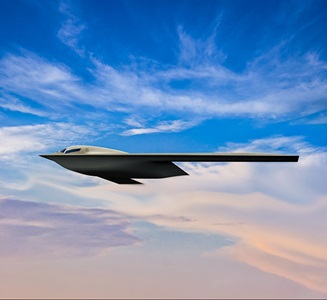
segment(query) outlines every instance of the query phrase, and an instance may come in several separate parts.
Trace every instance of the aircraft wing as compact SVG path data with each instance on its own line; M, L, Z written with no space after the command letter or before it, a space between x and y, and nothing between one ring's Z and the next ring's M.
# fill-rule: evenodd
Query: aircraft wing
M296 155L271 154L261 153L214 153L210 154L206 153L167 153L163 154L157 153L151 154L126 154L104 155L108 157L110 156L114 157L118 159L123 158L127 158L132 159L135 161L141 161L170 162L297 162L300 156Z
M64 167L73 171L87 175L96 176L120 184L141 184L134 178L163 178L177 176L188 175L186 172L172 162L297 162L299 157L295 155L266 154L262 153L192 153L138 154L128 154L130 153L118 154L92 154L66 155L58 154L40 155L43 157L54 161Z

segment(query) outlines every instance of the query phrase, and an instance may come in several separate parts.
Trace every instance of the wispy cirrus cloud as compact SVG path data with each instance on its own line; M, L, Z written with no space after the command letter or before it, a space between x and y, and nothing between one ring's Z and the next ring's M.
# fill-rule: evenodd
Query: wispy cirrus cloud
M76 17L72 11L72 6L66 1L61 1L60 3L59 10L65 18L56 36L65 44L78 54L78 55L83 56L85 55L85 50L80 44L80 36L82 32L86 29L86 25L84 24Z
M155 133L166 132L177 132L185 130L194 126L199 122L192 121L186 122L180 120L176 120L174 121L169 121L161 122L157 124L153 127L149 127L145 128L139 125L138 127L139 128L133 128L125 131L121 134L127 136L145 134ZM135 124L133 125L138 125L138 124L133 123Z
M4 98L0 98L0 107L4 108L6 110L13 111L30 114L38 116L47 116L47 112L44 111L40 109L34 108L15 97L8 95L7 94Z
M189 122L190 119L201 120L213 118L243 117L256 119L260 122L265 121L295 119L326 110L327 79L326 81L327 63L320 58L318 52L312 51L302 55L285 56L285 49L288 45L287 40L250 60L242 72L236 72L225 66L223 56L216 45L215 32L205 41L197 40L179 27L177 29L180 48L179 56L181 63L176 65L164 65L149 60L149 64L134 62L130 65L114 67L91 55L87 58L89 75L94 79L88 81L74 72L68 65L48 60L28 51L22 51L21 55L7 54L0 59L0 82L3 107L19 111L38 113L27 105L18 105L32 100L44 109L44 114L57 120L67 115L72 108L78 110L81 105L87 105L97 112L108 114L112 112L120 112L128 116L138 115L146 120L145 125L137 129L123 122L121 130L124 135L143 133L181 131L191 126L195 126L201 122ZM174 115L176 122L171 126L164 123L166 114ZM79 38L79 28L72 33L72 48ZM61 11L73 20L73 15L63 3ZM192 53L185 53L188 45L192 45ZM92 119L92 114L88 114L85 118Z
M8 54L1 59L0 64L2 71L0 75L0 84L3 90L4 95L9 103L18 100L8 97L8 95L16 95L16 98L28 98L40 104L43 108L55 110L75 102L79 99L83 97L82 88L78 83L79 79L73 75L70 69L65 65L58 63L52 63L32 53L24 51L24 54L20 56Z
M227 56L227 55L217 48L216 41L217 30L219 26L220 22L217 22L214 27L211 33L208 37L195 40L194 38L185 31L181 25L177 26L177 30L179 41L179 63L187 66L192 67L201 64L210 64L213 62L217 64L222 63Z
M322 124L327 124L327 110L326 110L315 113L293 121L292 122L291 124L297 125L300 124L307 124L311 125Z
M97 60L92 59L95 68L91 71L96 81L91 84L85 82L71 71L67 65L52 63L31 53L26 53L22 56L7 55L1 59L0 64L2 71L0 83L5 92L13 93L19 96L26 96L47 106L56 105L52 102L44 100L59 100L64 107L79 102L98 107L102 106L108 110L132 112L142 107L148 112L154 108L162 112L170 112L177 113L182 116L188 114L211 117L216 116L230 116L241 115L249 117L273 118L285 115L306 114L325 109L325 95L327 86L324 74L327 69L327 64L317 58L312 61L313 54L292 61L288 60L284 62L274 61L267 65L260 62L264 60L274 60L273 54L265 54L251 63L243 74L236 74L220 65L200 65L192 69L171 66L166 70L149 69L141 71L116 69ZM190 82L187 87L183 86L185 80Z
M229 142L224 146L219 147L217 151L236 152L270 152L291 153L296 153L300 155L309 153L312 154L316 152L322 153L325 149L323 147L319 147L315 148L308 143L304 141L302 136L274 136L265 138L253 140L248 143L235 143Z

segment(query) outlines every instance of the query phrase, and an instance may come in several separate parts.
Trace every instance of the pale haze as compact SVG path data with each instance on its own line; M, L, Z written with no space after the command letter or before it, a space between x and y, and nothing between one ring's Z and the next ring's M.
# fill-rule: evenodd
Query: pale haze
M327 1L315 1L45 1L16 0L0 2L0 298L299 298L327 299L327 51ZM133 153L256 152L300 155L299 163L176 163L190 175L163 179L139 179L144 185L120 185L98 178L72 172L38 155L54 152L72 145L90 145L110 148Z

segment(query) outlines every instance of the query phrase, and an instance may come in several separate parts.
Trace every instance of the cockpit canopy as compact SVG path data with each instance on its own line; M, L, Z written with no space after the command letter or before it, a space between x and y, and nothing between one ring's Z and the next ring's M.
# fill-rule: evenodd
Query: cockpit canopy
M82 149L80 148L75 148L71 149L65 148L59 151L60 152L64 154L66 154L74 152L78 152Z
M71 146L63 149L55 153L66 154L73 154L92 155L99 155L104 154L102 155L111 154L123 154L127 152L125 152L113 149L98 147L94 146L78 145L74 145L76 146Z

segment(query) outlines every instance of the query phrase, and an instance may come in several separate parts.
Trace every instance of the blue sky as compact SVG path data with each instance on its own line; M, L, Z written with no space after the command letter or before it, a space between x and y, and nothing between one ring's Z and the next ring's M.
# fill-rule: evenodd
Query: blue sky
M327 224L322 213L327 207L327 190L325 185L327 158L327 52L327 5L324 1L28 1L0 2L0 134L1 144L0 197L3 214L1 224L2 239L7 246L0 252L1 258L4 297L36 296L71 297L189 297L263 297L326 297L326 242L323 230ZM146 180L143 187L127 187L72 173L40 158L37 154L50 153L73 144L97 145L132 152L200 152L233 151L295 153L301 156L299 164L182 164L191 176L176 179ZM109 291L105 284L94 279L105 274L116 286ZM44 271L35 271L24 287L24 275L34 269L30 259ZM76 288L76 282L90 282L90 290ZM108 264L121 269L118 277L110 267L106 271L100 266ZM261 293L254 282L247 282L249 276L261 281ZM93 277L77 271L88 265ZM190 260L198 272L193 274L186 265ZM48 278L41 290L37 283L41 278ZM22 295L10 287L22 285ZM210 270L211 264L222 270L217 273ZM161 274L162 281L154 280L154 273ZM221 279L226 273L230 279L223 284ZM178 285L171 291L172 279ZM234 287L235 281L241 287L237 292ZM68 285L58 279L64 276Z

